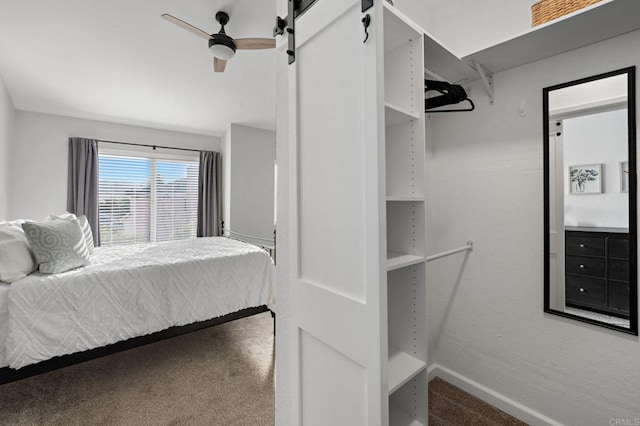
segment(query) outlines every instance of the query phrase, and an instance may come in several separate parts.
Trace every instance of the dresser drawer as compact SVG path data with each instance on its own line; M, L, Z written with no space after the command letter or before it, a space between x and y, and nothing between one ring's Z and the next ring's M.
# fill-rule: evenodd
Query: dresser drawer
M615 310L628 313L629 309L630 291L630 287L628 283L620 283L608 281L608 302L609 308Z
M629 259L629 239L623 238L613 238L609 237L608 240L608 257L612 258L623 259Z
M630 271L629 266L629 262L621 260L608 260L608 279L623 281L629 281Z
M605 237L584 237L568 234L565 239L566 253L569 254L581 255L600 256L605 256Z
M605 307L605 281L601 279L597 279L584 277L566 276L565 283L565 295L567 302L571 302L577 304L585 304L594 307Z
M591 277L605 278L605 258L595 258L576 256L566 256L566 260L565 269L567 274L572 274Z

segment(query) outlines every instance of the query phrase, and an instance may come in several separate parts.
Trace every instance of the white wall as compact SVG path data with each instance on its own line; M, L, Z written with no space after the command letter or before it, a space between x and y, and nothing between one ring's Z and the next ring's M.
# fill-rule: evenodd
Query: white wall
M11 164L9 204L9 217L42 220L48 215L65 211L67 203L68 137L81 137L135 143L178 147L205 150L220 151L220 139L216 137L175 132L53 115L19 111L15 113L15 140L12 144L10 160Z
M565 226L629 228L628 193L621 193L620 162L628 160L627 109L617 110L563 120L564 172L564 182ZM569 166L601 164L602 194L583 194L569 193Z
M6 89L2 79L0 76L0 220L8 218L9 212L8 204L9 200L9 192L10 186L9 182L10 156L10 146L13 141L14 135L14 130L15 110L11 99Z
M430 362L436 362L553 419L568 425L608 425L611 418L639 418L640 345L637 337L543 313L543 149L542 88L556 84L640 63L640 32L635 32L591 46L494 75L496 105L490 106L478 81L471 86L477 109L473 113L441 114L428 120L433 125L429 158L430 164L429 227L431 253L459 246L469 239L474 241L474 251L467 256L459 255L430 263L428 291ZM527 116L520 117L519 108L522 99L527 103Z
M551 118L573 112L591 108L625 101L627 96L627 75L624 74L615 76L553 90L549 92L549 110Z
M430 33L455 54L462 57L490 46L502 42L531 29L531 5L537 2L538 0L425 0L394 0L394 4Z
M276 137L275 132L236 124L231 124L223 139L223 171L225 194L225 203L223 219L227 229L236 232L268 239L273 238L274 224L274 168L276 156ZM262 243L257 239L255 243Z

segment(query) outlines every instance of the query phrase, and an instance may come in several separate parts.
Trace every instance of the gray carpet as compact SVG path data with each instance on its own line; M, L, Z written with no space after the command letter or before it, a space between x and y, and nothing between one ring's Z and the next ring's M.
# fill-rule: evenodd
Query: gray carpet
M143 425L274 426L274 349L273 322L268 312L87 362L9 384L0 386L0 425ZM429 384L429 424L434 426L483 425L502 425L519 426L523 423L436 377Z
M436 377L430 381L428 386L429 398L429 426L466 426L471 425L494 426L526 426L526 424L515 418L441 379Z
M274 424L274 385L273 381L274 355L273 321L268 312L87 362L9 384L0 386L0 425L221 425L228 426L237 425L266 426Z

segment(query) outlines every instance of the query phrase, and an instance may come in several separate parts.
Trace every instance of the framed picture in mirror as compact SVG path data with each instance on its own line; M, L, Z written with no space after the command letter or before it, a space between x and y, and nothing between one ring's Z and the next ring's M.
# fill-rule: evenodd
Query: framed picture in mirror
M589 165L569 166L569 176L570 194L598 194L602 192L602 164L591 164Z

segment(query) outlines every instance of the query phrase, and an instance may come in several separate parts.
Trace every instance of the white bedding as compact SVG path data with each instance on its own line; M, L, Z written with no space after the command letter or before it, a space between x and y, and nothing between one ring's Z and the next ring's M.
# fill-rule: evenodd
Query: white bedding
M56 275L33 274L10 285L8 293L8 335L6 339L6 365L16 369L53 357L86 350L162 330L172 326L184 325L217 317L251 307L269 304L272 292L273 264L267 253L255 246L225 238L214 237L175 241L164 243L98 248L94 252L90 266ZM2 295L0 291L0 315L2 311Z
M8 296L10 285L4 283L0 283L0 367L8 366L8 363L6 359L6 349L4 343L8 335L9 331L8 316L9 318L8 309Z

